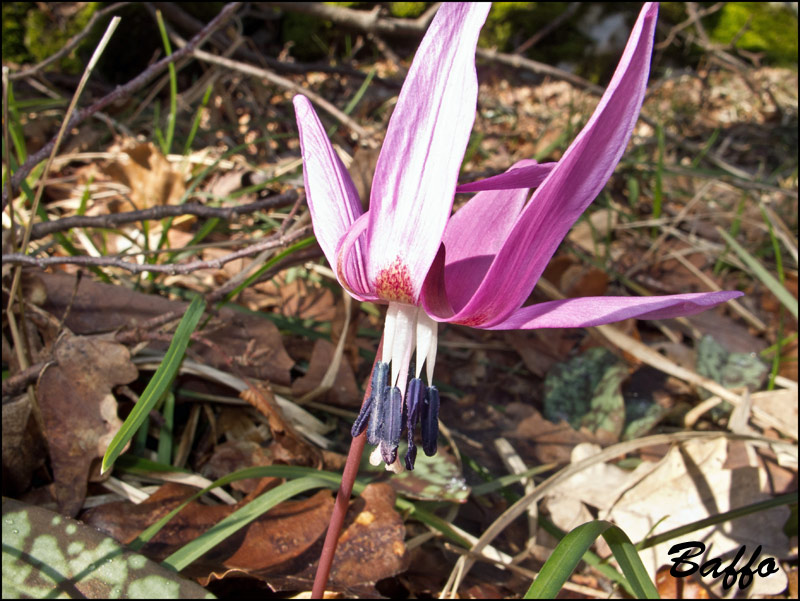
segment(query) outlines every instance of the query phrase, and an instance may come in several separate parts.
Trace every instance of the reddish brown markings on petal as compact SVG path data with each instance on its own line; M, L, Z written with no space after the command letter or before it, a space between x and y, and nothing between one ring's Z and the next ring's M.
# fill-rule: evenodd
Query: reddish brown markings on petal
M468 317L464 319L454 322L463 325L470 327L478 327L487 322L488 320L488 315L485 313L480 313Z
M410 271L408 267L398 255L391 265L381 270L378 275L375 282L376 293L379 298L389 301L395 301L410 304L415 304L412 284L410 276Z

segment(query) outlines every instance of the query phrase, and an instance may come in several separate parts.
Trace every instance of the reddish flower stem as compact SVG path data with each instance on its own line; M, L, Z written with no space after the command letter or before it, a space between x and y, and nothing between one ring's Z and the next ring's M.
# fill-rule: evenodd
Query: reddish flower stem
M340 534L344 523L350 498L366 442L366 430L358 436L352 439L350 448L343 472L341 484L337 494L329 526L323 546L311 594L311 599L322 599L328 580ZM373 371L381 355L382 350L383 338L381 338L373 365ZM371 392L371 377L367 383L364 398L361 405L368 399Z

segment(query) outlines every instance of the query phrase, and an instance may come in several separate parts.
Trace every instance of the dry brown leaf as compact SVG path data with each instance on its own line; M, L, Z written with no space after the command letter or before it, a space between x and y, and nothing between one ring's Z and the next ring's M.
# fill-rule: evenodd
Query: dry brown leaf
M655 581L660 598L665 599L710 599L708 591L697 580L697 576L676 578L670 574L670 567L664 566L658 570Z
M276 326L268 320L224 308L203 332L203 336L214 344L214 348L202 344L193 345L192 352L210 365L226 371L230 370L231 358L242 375L286 385L290 383L290 370L294 362L285 351L280 333ZM178 320L186 310L188 303L172 301L158 296L138 293L125 288L91 281L84 278L81 282L65 324L76 334L91 334L141 325L151 319L173 312ZM40 273L47 291L47 300L42 307L60 318L71 301L76 279L69 275ZM153 347L166 350L167 342L151 342ZM223 350L227 356L221 356Z
M770 391L764 391L753 393L751 399L753 406L760 409L772 417L778 423L782 425L780 431L789 434L796 440L798 439L798 394L796 390L784 389L777 389ZM755 423L759 424L759 418L756 414L753 418Z
M55 495L61 512L71 517L78 513L85 497L87 484L93 464L103 456L109 443L123 423L117 415L117 403L111 391L112 386L132 382L139 374L131 361L128 348L110 339L77 336L67 333L55 345L53 356L56 363L47 367L40 376L37 387L37 398L42 416L53 469Z
M604 208L600 208L587 215L587 219L581 219L573 226L568 235L568 240L576 244L583 250L593 255L598 254L603 254L605 251L605 240L608 233L616 227L618 220L618 211Z
M308 370L305 375L295 380L292 385L292 396L298 398L317 388L322 381L335 356L335 346L327 340L319 339L314 344ZM326 393L325 400L334 405L345 407L359 407L361 403L361 398L352 368L346 360L341 360L332 388Z
M241 469L257 466L267 466L273 464L269 452L256 442L248 440L230 440L216 446L209 460L204 464L201 470L202 475L212 481L228 475ZM246 494L252 493L257 489L261 489L265 485L272 486L280 481L276 478L249 478L231 483L231 488Z
M635 485L626 489L611 511L600 511L600 517L614 522L635 542L650 534L657 534L707 517L769 498L766 471L757 467L745 466L734 469L724 469L729 447L725 437L714 439L693 440L672 448L660 463ZM713 558L736 552L742 545L746 545L748 559L757 546L763 546L761 557L786 557L789 548L783 527L790 514L788 507L777 507L695 532L677 541L670 541L642 551L640 555L652 577L662 565L672 565L669 549L677 542L703 541ZM771 576L755 578L752 586L747 589L747 596L779 593L786 588L786 573L780 570ZM705 584L719 586L720 582L705 578Z
M230 576L237 577L248 575L263 580L274 590L309 588L313 579L324 534L328 526L333 507L333 499L329 490L323 490L304 500L283 502L218 545L187 568L205 586L208 582ZM345 522L348 526L341 535L331 574L329 588L340 588L367 596L376 596L377 592L372 585L378 580L392 576L406 569L409 558L404 544L405 530L401 516L394 509L395 492L386 484L370 484L350 505ZM110 503L84 512L83 520L107 533L120 542L129 543L144 529L182 502L195 490L183 485L169 483L162 486L147 500L139 505L123 502ZM142 549L144 554L159 560L173 552L249 501L254 494L234 506L209 506L192 501Z
M537 410L527 406L516 403L507 408L509 414L514 415L517 421L514 429L503 432L503 436L524 441L530 441L533 445L533 456L538 463L568 463L573 448L580 443L588 442L598 443L597 437L587 429L575 430L570 424L563 420L559 423L553 423L542 416Z
M321 455L318 449L306 442L304 438L288 422L275 399L273 392L267 384L251 384L251 388L241 391L240 397L249 403L268 418L269 425L274 441L270 447L274 460L284 463L320 467L322 463Z
M170 204L177 204L185 192L185 185L183 179L176 166L168 162L152 142L140 142L131 139L123 140L111 147L109 151L116 154L116 158L101 167L102 171L113 181L121 183L130 189L129 195L130 203L120 200L109 206L112 212L123 210L141 209Z
M25 394L12 399L4 400L2 407L2 453L3 487L4 495L13 495L25 493L31 483L34 471L45 463L47 451L43 436L33 417L29 396Z

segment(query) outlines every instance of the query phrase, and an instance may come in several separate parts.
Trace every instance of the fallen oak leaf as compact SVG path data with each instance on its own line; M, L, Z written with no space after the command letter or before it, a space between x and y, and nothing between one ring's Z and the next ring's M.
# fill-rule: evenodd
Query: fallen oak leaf
M54 477L54 492L61 513L74 518L80 509L86 494L86 487L96 463L102 458L108 445L123 423L117 415L117 403L111 391L112 386L132 382L138 375L138 371L131 361L127 347L116 342L110 337L96 337L76 336L67 331L56 343L53 353L55 363L48 365L40 374L36 394L42 416Z

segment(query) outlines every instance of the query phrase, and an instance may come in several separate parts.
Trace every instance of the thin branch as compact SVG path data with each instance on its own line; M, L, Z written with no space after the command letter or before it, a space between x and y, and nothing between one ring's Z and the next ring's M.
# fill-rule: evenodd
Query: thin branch
M566 21L573 16L580 6L581 2L571 2L563 12L553 19L522 44L514 50L513 54L518 55L526 51L535 45L562 25Z
M234 57L255 64L261 64L276 71L297 74L306 74L310 72L320 72L338 74L363 79L367 78L367 73L347 66L339 65L332 65L325 62L304 63L298 62L289 62L254 51L241 44L234 52ZM163 2L153 2L152 5L160 10L173 23L179 26L186 32L193 34L200 30L205 25L200 21L182 10L179 3ZM213 40L218 47L225 48L229 47L232 42L227 31L220 31L213 34ZM382 78L374 75L371 82L393 88L400 87L400 83Z
M188 203L180 205L164 205L145 209L105 215L89 216L73 216L36 224L32 227L31 240L42 238L52 233L80 227L109 228L114 228L127 223L149 220L153 220L184 215L192 215L208 218L218 218L229 220L236 216L288 205L298 199L297 191L291 191L244 205L216 208L193 203Z
M36 382L42 370L47 366L53 363L53 361L45 361L33 365L14 375L7 378L2 381L2 397L7 397L19 394L25 391L26 387L30 384Z
M499 52L493 49L488 49L478 48L476 52L476 56L483 59L496 62L517 68L523 68L538 74L552 76L569 82L588 91L598 95L602 95L604 91L602 87L592 83L577 75L550 65L536 61L517 55Z
M419 17L415 19L404 19L385 17L379 17L379 11L373 10L369 11L359 10L337 6L331 4L314 2L266 2L259 5L282 8L289 11L303 13L331 21L337 24L375 33L400 35L409 34L419 35L426 31L433 17L438 9L439 3L435 4Z
M270 280L286 268L305 263L310 260L316 259L322 256L322 252L318 245L314 245L307 249L295 251L277 262L252 282L251 286ZM205 296L206 302L210 305L223 299L228 293L239 285L240 281L236 278L232 278Z
M216 259L205 261L196 261L180 264L140 264L127 261L117 257L92 257L88 256L50 257L37 258L32 256L18 253L11 253L3 255L3 261L10 264L35 266L43 268L53 265L71 264L84 266L117 267L135 274L146 272L155 273L166 273L172 275L191 273L200 269L219 269L225 264L234 260L253 255L263 251L282 247L287 245L311 234L312 230L310 225L284 236L272 236L240 250Z
M188 42L185 47L178 50L158 61L127 83L117 88L87 108L77 111L70 121L66 129L68 133L87 118L101 110L110 104L127 97L144 85L163 70L170 63L181 59L190 54L215 30L224 23L242 3L234 2L224 6L220 13L199 33ZM55 137L46 144L25 161L10 178L12 193L16 193L21 183L30 173L34 167L47 157L55 145L56 141ZM2 194L2 207L5 208L9 200L9 195L4 187Z
M253 66L249 64L214 55L201 50L194 50L193 55L198 59L257 77L265 79L278 86L306 96L316 104L345 125L359 137L370 145L377 146L374 140L370 140L370 134L347 115L322 97L310 90L290 80L265 69Z

